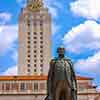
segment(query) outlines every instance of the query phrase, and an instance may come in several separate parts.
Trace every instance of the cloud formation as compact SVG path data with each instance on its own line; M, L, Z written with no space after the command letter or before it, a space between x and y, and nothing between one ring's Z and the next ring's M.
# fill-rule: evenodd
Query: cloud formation
M3 24L1 25L5 24L11 20L12 16L12 14L7 12L4 12L0 13L0 25Z
M18 71L17 66L12 66L14 67L9 67L6 71L1 74L5 76L7 75L8 76L14 75L18 75L17 71L17 69Z
M16 1L21 7L25 7L27 0L16 0Z
M75 1L70 4L70 8L72 12L76 15L86 17L84 18L97 20L99 19L100 21L100 0L77 0Z
M18 62L18 51L14 50L13 49L14 53L13 51L12 56L13 61L17 64Z
M97 90L100 94L100 86L99 87L98 85Z
M17 25L2 25L4 26L0 26L0 54L5 52L13 48L14 44L15 40L16 41L18 37L18 29Z
M89 21L85 21L84 23L72 28L64 37L63 42L64 40L64 44L67 50L74 53L81 53L87 50L99 50L100 48L100 25L98 24L94 21L93 21L87 20Z
M91 75L95 77L100 76L100 69L99 71L100 67L100 51L98 52L92 56L87 58L88 59L80 59L80 60L76 62L75 67L75 69L79 72L80 72Z
M62 10L64 12L63 8L63 4L56 0L44 0L44 4L46 8L47 7L49 10L49 11L51 14L53 18L57 18L59 14L59 10ZM53 3L52 4L52 2L53 2Z

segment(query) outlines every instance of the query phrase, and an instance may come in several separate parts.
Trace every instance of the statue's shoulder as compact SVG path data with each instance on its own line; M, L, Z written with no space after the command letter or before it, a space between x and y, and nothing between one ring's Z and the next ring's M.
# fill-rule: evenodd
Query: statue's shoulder
M65 61L72 62L70 58L64 58Z
M52 58L50 62L52 63L56 63L57 59L58 58L54 58L53 60Z
M73 65L73 63L71 59L69 58L65 58L64 60L72 65Z
M55 58L51 59L51 61L57 61L59 59L57 57L53 57Z

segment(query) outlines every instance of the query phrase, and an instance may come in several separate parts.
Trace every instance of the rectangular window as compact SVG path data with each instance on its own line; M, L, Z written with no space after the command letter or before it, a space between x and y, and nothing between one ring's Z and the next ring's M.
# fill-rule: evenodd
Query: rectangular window
M38 56L34 55L35 58Z
M32 83L27 83L27 89L32 91Z
M45 83L41 82L40 85L40 91L45 90Z
M34 64L34 68L35 67L38 65Z
M38 43L36 42L38 41L34 41L34 44Z
M30 55L26 55L28 56L29 59L30 57Z
M34 72L37 72L36 68L35 70L34 68Z
M40 47L41 48L43 48L42 44Z
M26 59L28 60L26 61L30 63L30 59Z
M43 68L41 68L40 70L41 72L41 76L43 73Z
M43 44L43 41L40 41L41 44Z
M26 89L25 83L21 83L20 85L20 89L21 91L25 91Z
M38 90L38 83L34 83L34 91L37 92Z
M30 53L31 51L30 52L29 48L27 52Z
M2 83L2 91L6 90L5 89L5 85L6 84Z
M40 62L43 63L43 59L41 59Z
M26 32L28 33L29 36L30 34L30 32Z
M40 64L40 67L43 67L43 64Z
M43 32L40 32L40 35L43 35Z
M40 50L40 53L43 53L43 50Z
M43 55L40 55L40 57L43 57Z
M28 64L26 65L29 67L32 65Z
M37 39L37 37L34 37L32 38Z
M35 32L32 34L36 35L38 33Z
M35 58L34 62L36 63L37 61Z
M42 35L40 38L41 39L43 39Z
M18 86L19 88L18 83L10 83L11 85L11 90L18 90Z
M30 45L28 45L27 48L30 48Z
M28 73L29 72L32 70L28 69Z
M31 39L29 35L27 38L29 41Z
M34 50L34 54L35 53L38 51Z
M28 41L26 42L29 44L32 42Z
M9 91L10 89L10 84L8 83L6 83L5 86L6 91Z

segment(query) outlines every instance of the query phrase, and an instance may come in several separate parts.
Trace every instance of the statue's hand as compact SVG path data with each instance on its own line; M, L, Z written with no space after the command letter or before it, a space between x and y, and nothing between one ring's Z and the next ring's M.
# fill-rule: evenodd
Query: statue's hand
M48 96L44 99L47 100L53 100L53 97L52 96Z
M53 97L51 96L49 96L48 100L53 100Z
M77 88L73 87L72 86L72 91L77 91Z

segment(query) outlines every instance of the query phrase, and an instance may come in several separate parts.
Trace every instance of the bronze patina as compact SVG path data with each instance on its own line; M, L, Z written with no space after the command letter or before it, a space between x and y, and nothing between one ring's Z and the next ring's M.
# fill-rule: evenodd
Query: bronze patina
M65 48L61 47L60 46L57 50L58 54L58 57L54 59L51 60L50 64L50 68L48 73L47 88L47 96L45 100L77 100L77 84L75 74L73 67L73 64L70 59L66 58L65 59L64 53L65 55Z

